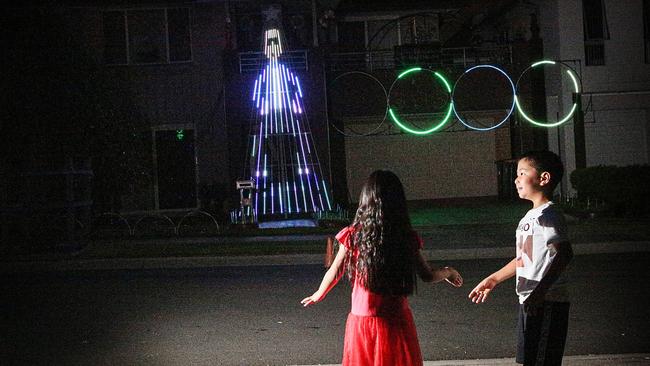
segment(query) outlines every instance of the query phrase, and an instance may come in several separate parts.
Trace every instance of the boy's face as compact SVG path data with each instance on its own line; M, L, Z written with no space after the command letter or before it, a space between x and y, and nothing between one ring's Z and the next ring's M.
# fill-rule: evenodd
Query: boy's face
M517 176L514 182L519 196L520 198L535 201L544 196L544 186L549 183L550 175L546 172L541 173L526 159L520 159L517 166Z

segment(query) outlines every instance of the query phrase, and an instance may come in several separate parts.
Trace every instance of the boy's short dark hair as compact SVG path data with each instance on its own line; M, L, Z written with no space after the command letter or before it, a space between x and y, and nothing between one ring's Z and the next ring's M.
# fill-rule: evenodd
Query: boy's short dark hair
M549 195L552 192L563 178L564 170L563 163L558 155L548 150L541 150L537 151L529 151L520 156L519 160L526 159L540 174L547 171L550 175L549 185L547 187Z

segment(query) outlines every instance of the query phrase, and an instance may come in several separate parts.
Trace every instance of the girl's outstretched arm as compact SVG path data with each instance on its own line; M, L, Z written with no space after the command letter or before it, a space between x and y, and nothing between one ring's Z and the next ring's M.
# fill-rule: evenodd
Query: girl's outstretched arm
M313 294L303 299L301 302L305 307L316 303L322 300L327 294L339 281L345 271L343 269L343 265L346 255L347 250L343 245L339 245L339 247L337 254L330 267L325 274L321 283L317 291Z
M434 279L434 274L431 268L423 256L421 250L418 249L416 259L416 270L419 277L425 282L432 282Z
M417 268L417 272L421 279L426 282L432 282L436 283L444 280L456 287L462 286L463 280L459 272L451 267L447 267L432 269L431 268L423 256L421 250L419 250L417 256L416 262Z

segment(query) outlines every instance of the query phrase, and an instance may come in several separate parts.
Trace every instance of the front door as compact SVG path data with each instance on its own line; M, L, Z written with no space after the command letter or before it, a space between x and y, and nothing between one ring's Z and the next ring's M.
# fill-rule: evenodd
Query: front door
M170 209L197 208L196 160L195 156L194 131L186 129L164 130L155 131L155 140L157 176L157 197L159 209Z

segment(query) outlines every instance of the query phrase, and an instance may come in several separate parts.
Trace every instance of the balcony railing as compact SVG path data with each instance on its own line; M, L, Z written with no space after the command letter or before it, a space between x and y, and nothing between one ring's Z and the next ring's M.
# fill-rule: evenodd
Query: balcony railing
M512 51L511 46L445 48L429 46L417 45L413 46L398 46L393 49L355 52L335 53L330 54L327 59L328 68L332 71L348 71L355 70L369 71L402 68L416 65L433 67L450 66L461 66L466 67L481 64L494 64L505 65L512 64Z
M467 67L479 64L494 64L505 65L512 64L512 50L510 46L476 47L443 48L425 45L407 45L403 46L397 46L392 49L352 52L346 52L332 53L326 56L327 67L331 71L362 71L389 70L417 65L430 67L457 66ZM239 52L239 69L240 73L258 72L266 63L266 56L261 52ZM296 71L308 70L308 63L307 50L293 50L284 52L279 60Z
M394 55L392 50L380 50L376 51L349 52L341 53L333 53L328 56L326 61L329 69L332 71L340 71L359 70L368 71L390 69L395 69L395 64Z
M262 52L239 52L239 69L240 73L258 72L267 63L267 56ZM290 51L285 51L279 59L279 61L290 67L293 71L301 71L308 70L308 65L307 50L294 50Z

